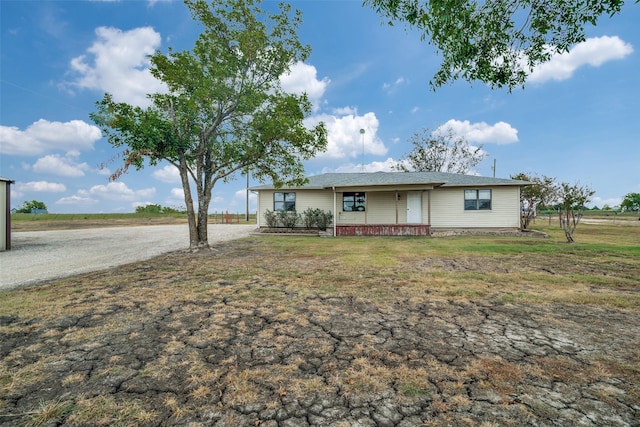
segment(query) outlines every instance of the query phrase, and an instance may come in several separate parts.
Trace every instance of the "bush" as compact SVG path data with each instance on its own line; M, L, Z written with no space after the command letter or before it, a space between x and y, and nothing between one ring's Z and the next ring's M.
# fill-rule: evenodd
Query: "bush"
M317 221L316 222L317 213L318 209L315 209L309 208L302 213L302 218L304 225L306 229L312 229L315 225Z
M333 219L333 214L329 211L320 211L316 219L316 225L318 229L322 231L326 231L326 230L331 223Z
M264 216L266 223L269 228L274 228L278 227L278 216L276 212L268 210L266 210L264 214Z
M296 211L278 211L277 214L278 218L278 222L284 227L292 229L296 226L300 219L300 215L297 214Z
M141 214L163 214L167 215L174 214L182 214L186 213L186 209L178 208L174 208L162 206L158 204L147 204L149 205L137 206L134 213Z
M333 216L331 212L326 212L316 208L316 209L309 208L305 211L304 211L302 216L304 223L306 229L316 228L320 230L325 231L332 220Z

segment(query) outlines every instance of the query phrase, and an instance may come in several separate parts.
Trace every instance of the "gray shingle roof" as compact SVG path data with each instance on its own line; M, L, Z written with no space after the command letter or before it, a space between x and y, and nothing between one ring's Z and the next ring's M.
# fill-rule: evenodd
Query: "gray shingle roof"
M349 187L408 185L431 185L437 187L498 186L527 186L529 182L516 180L439 172L375 172L373 173L331 173L309 176L307 184L297 187L285 187L283 188L314 189ZM265 190L274 189L274 185L263 185L250 188L250 190Z

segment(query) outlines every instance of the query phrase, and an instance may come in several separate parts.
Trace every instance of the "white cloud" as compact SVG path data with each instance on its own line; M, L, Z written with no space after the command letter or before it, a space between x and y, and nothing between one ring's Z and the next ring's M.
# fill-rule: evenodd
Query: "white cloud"
M595 197L594 196L589 204L592 207L597 206L600 208L605 207L603 206L608 205L610 207L620 206L622 202L622 198L618 197L612 198L608 198L604 199L600 197L596 196Z
M377 132L379 125L378 120L373 112L369 112L362 116L354 115L350 114L345 116L339 117L331 115L318 115L308 119L309 124L314 124L324 120L327 130L327 135L328 143L326 152L318 154L317 158L343 158L350 157L355 158L363 154L363 136L360 132L361 128L365 130L364 137L364 150L365 154L379 155L385 155L388 151L384 144L377 136Z
M184 207L185 205L184 192L183 188L173 188L170 190L170 194L165 201L166 205L170 207Z
M326 77L321 80L317 80L317 71L315 67L301 62L298 62L292 66L289 72L280 77L280 82L283 88L286 92L298 94L307 93L310 101L313 105L315 110L319 109L319 105L326 88L330 84L330 80Z
M40 119L29 126L23 131L16 127L0 126L0 152L9 155L36 155L53 151L89 150L93 149L93 144L102 137L100 129L81 120L72 120L68 122L52 122Z
M357 113L357 108L349 106L344 107L335 108L332 110L332 114L337 115L347 115L351 114L352 115L356 115Z
M392 171L392 167L398 162L390 157L383 161L375 161L364 165L351 163L342 164L335 168L327 168L325 167L322 171L322 173L338 173L361 172L388 172Z
M80 153L76 151L71 151L64 156L56 155L58 154L48 155L38 159L34 164L32 170L38 173L48 173L61 176L72 177L79 177L85 175L84 171L89 170L90 168L87 163L77 163L76 160Z
M83 206L94 205L98 203L99 201L95 199L88 197L83 197L76 195L64 197L56 201L55 204L62 205L74 205Z
M124 182L111 182L106 185L97 185L92 187L88 190L80 190L77 195L81 197L98 197L105 200L122 201L135 201L141 199L151 198L155 193L156 189L154 187L137 190L132 190Z
M549 62L538 65L531 73L527 79L531 82L541 83L550 80L565 80L571 77L577 69L585 65L589 65L597 67L609 61L622 59L633 52L633 48L631 44L625 42L616 36L611 37L607 36L589 38L573 47L569 52L558 54L553 54Z
M70 64L72 71L78 75L77 79L71 83L75 87L104 91L112 94L116 102L123 102L144 107L151 104L146 95L150 93L159 93L166 92L166 85L152 76L149 70L149 61L148 56L154 53L161 43L161 35L150 27L141 27L126 31L111 27L99 27L95 30L97 39L91 47L87 49L88 54L73 58Z
M242 190L237 190L234 194L234 198L235 200L244 201L246 200L246 189L240 189ZM250 191L249 194L249 198L250 202L256 200L257 200L257 195L254 193Z
M178 168L172 165L165 165L162 169L158 169L153 172L152 176L160 181L167 183L180 183L181 180Z
M501 121L494 124L490 125L485 122L472 123L467 120L463 121L452 119L437 128L434 132L446 132L448 128L453 130L455 134L465 138L467 142L506 144L512 143L518 141L518 130L514 128L509 124Z
M406 79L403 77L399 77L392 83L384 83L382 87L384 91L385 91L390 94L395 92L398 88L404 84L408 83Z
M67 190L64 184L45 181L31 181L33 182L19 183L16 184L16 190L21 193L28 192L63 192Z

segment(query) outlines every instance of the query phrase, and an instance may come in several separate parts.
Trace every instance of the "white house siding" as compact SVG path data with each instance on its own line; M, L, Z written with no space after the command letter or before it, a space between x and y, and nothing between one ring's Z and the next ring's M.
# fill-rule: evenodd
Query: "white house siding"
M370 224L380 225L387 224L396 224L396 192L366 192L366 212L346 212L342 211L343 203L343 193L340 192L336 193L338 216L337 224L355 224L359 225ZM400 193L401 197L397 204L398 218L398 224L406 224L406 200L405 193Z
M510 186L506 187L472 187L481 189L492 188L492 210L464 210L464 188L439 188L431 191L431 227L436 228L518 228L520 225L519 186ZM426 211L426 197L423 197L423 218Z
M258 226L266 226L266 222L264 218L264 213L268 210L273 211L274 207L274 203L273 196L274 192L292 192L296 194L296 212L301 214L309 208L315 209L317 208L326 211L333 212L333 190L315 190L311 191L282 189L275 191L260 191L258 194L258 211L260 214Z

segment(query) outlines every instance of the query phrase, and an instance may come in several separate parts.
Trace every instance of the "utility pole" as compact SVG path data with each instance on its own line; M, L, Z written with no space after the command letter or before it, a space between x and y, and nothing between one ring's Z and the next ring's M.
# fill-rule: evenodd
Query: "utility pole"
M245 221L248 222L249 220L249 169L247 169L246 172L246 210Z
M365 148L365 144L364 137L365 131L362 127L360 130L360 134L362 135L362 170L364 173L365 166L364 166Z
M496 160L494 157L493 162L493 168L492 166L493 174L494 179L496 176Z

